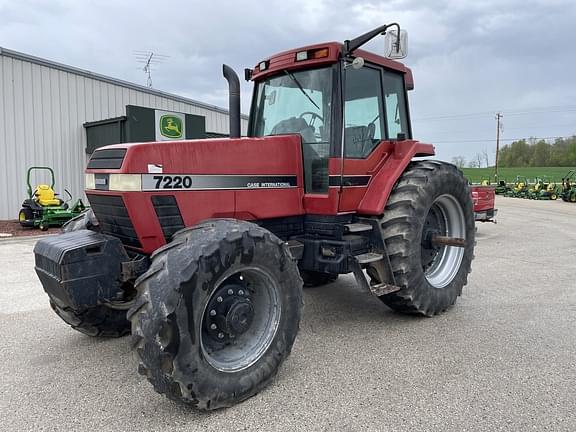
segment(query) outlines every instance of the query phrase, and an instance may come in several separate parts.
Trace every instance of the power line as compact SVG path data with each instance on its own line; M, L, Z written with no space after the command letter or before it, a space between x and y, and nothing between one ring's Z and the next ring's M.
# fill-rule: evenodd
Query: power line
M510 138L506 139L500 138L499 140L500 142L505 141L509 141L532 140L541 140L564 139L568 139L574 136L551 136L549 137L533 137L525 138L527 137L517 138ZM496 139L484 139L480 140L461 140L447 141L425 140L435 144L454 143L489 143L496 142Z
M576 105L567 105L565 106L552 106L521 110L518 109L514 110L502 110L498 112L509 116L528 115L546 113L576 112ZM442 120L466 118L473 118L482 117L490 115L493 115L496 110L490 111L472 113L439 115L439 116L424 117L413 119L413 121L434 120Z

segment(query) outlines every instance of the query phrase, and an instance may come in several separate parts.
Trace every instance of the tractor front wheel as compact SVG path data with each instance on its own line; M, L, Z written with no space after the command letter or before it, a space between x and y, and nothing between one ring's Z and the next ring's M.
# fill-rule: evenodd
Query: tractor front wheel
M147 377L157 391L171 399L202 410L211 410L232 405L253 396L268 385L290 352L299 327L302 303L302 282L297 267L284 243L270 232L254 224L237 220L219 219L209 221L176 234L173 241L153 254L151 268L137 281L138 299L128 315L131 320L135 347L140 360L139 372Z
M422 161L411 163L395 186L390 196L381 221L381 228L397 285L401 287L399 291L379 297L383 302L393 309L401 312L431 316L442 312L454 304L467 280L473 258L475 233L473 204L468 184L461 172L453 165L436 161ZM435 240L436 236L464 239L464 246L443 245Z

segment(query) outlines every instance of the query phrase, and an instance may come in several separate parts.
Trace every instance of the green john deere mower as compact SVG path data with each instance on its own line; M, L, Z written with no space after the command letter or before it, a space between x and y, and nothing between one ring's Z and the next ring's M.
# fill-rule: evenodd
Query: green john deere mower
M576 203L576 170L570 170L565 176L562 180L562 186L561 197L563 201L571 202Z
M546 176L543 176L536 179L536 182L529 191L528 196L529 199L542 200L556 200L558 197L558 188L554 180Z
M527 178L524 176L517 176L513 186L509 191L504 194L504 196L511 197L519 198L523 198L527 196L529 188L529 184Z
M27 188L28 198L24 200L22 207L19 213L19 223L24 227L39 228L44 231L50 227L62 226L64 223L83 212L87 208L80 198L71 206L67 203L72 200L71 194L65 190L69 198L66 202L58 197L58 195L54 192L55 176L52 168L40 166L32 166L27 171ZM39 184L33 191L31 183L31 175L33 171L48 171L51 177L50 184Z

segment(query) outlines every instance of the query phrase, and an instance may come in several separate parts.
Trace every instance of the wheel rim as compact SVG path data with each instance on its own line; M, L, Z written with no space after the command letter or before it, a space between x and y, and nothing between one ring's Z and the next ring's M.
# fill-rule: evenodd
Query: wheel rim
M24 211L20 211L19 216L19 221L22 222L26 220L26 217Z
M440 195L433 203L426 218L422 234L421 254L424 276L433 288L444 288L454 279L460 268L464 254L464 248L453 246L433 246L432 241L432 236L437 235L466 239L466 223L463 210L457 199L450 195Z
M236 372L250 367L268 350L277 332L281 315L280 286L267 271L256 267L244 267L227 273L216 285L203 311L201 334L201 348L205 358L214 368L224 372Z

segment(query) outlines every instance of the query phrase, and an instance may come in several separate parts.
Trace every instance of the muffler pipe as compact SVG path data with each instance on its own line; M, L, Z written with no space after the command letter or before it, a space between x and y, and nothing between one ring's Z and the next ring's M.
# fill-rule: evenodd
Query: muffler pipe
M225 64L223 66L223 75L228 82L229 88L229 138L239 138L241 134L240 113L240 84L239 77L232 68Z

